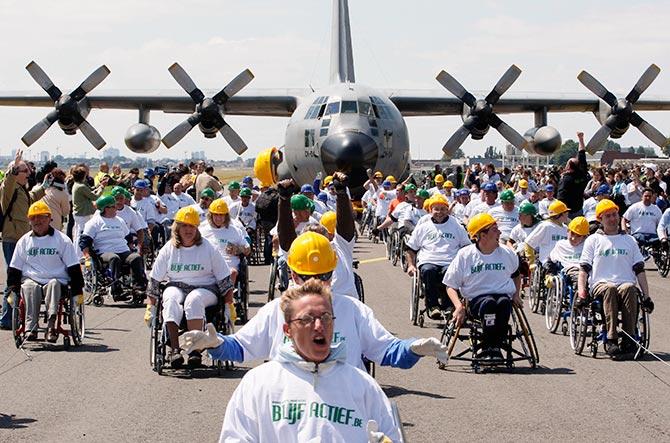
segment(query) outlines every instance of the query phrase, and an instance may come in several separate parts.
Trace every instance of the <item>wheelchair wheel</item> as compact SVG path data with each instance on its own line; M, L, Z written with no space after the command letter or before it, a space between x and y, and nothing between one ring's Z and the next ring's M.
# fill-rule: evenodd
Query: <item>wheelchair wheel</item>
M637 330L637 339L640 345L635 353L634 358L636 360L644 356L646 352L645 348L649 350L650 340L650 318L648 313L640 309L640 312L638 313Z
M166 338L163 331L162 310L162 301L160 298L156 304L156 314L150 329L150 364L152 368L158 375L162 375L166 357Z
M267 303L271 302L275 296L275 292L278 280L278 258L275 256L271 267L270 278L268 292L268 296Z
M242 258L240 262L238 277L236 284L236 288L234 292L235 306L237 314L241 324L245 324L248 320L248 309L249 305L248 298L248 290L249 286L248 281L248 266L246 263L246 259Z
M397 266L398 262L400 258L400 235L398 230L395 230L391 236L390 249L391 247L391 262L393 266Z
M517 320L522 333L522 347L526 347L529 355L529 362L532 368L534 369L540 361L539 355L536 343L530 326L523 310L514 306L513 309L513 313Z
M403 273L406 273L408 268L408 263L407 258L404 252L406 242L404 236L401 241L400 256L401 270L402 268Z
M365 303L365 298L363 282L361 277L355 272L354 273L354 281L359 301L363 303Z
M85 328L84 305L78 305L72 300L70 300L70 305L68 309L68 320L70 327L70 336L75 347L81 346L85 333Z
M529 303L531 312L536 313L540 312L541 296L542 287L541 276L542 278L541 264L537 263L533 271L531 283L529 289Z
M588 331L588 316L586 308L576 308L572 306L569 322L570 344L575 354L580 355L582 354L585 344Z
M418 323L419 309L419 301L420 297L421 285L420 278L418 274L418 269L413 277L412 290L410 301L410 320L415 327Z
M670 252L667 248L661 247L659 252L655 256L655 260L659 274L663 277L667 277L670 271Z
M564 290L563 279L560 275L552 276L552 286L547 289L547 296L545 314L545 324L548 330L552 333L556 332L560 323L562 316Z
M17 294L13 295L19 299L15 299L11 306L12 312L12 332L16 348L20 348L24 341L24 336L26 332L25 321L25 306L22 298Z

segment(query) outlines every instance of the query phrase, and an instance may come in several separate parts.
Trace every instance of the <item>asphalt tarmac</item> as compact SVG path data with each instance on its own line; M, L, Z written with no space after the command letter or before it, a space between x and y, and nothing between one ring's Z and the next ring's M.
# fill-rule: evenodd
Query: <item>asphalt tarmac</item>
M540 366L533 371L523 362L511 371L475 374L468 365L451 361L446 370L439 370L435 361L426 357L410 370L377 367L376 379L390 398L398 403L408 442L581 440L596 441L670 441L670 280L661 278L651 263L647 273L656 307L651 319L651 349L662 361L648 355L640 361L613 362L600 351L597 358L574 355L565 336L548 332L540 315L527 313L540 352ZM15 347L10 331L0 331L0 441L213 441L218 439L227 401L241 378L252 365L244 365L221 373L205 368L190 373L183 371L158 375L149 367L149 331L142 321L144 309L112 303L100 307L86 306L86 335L83 346L66 351L59 344L31 343L25 347L30 359ZM411 279L384 259L383 247L361 240L354 255L362 261L358 271L364 280L366 300L385 327L401 338L440 336L440 325L429 321L423 329L411 325L408 314ZM269 267L251 267L251 308L260 307L265 301Z

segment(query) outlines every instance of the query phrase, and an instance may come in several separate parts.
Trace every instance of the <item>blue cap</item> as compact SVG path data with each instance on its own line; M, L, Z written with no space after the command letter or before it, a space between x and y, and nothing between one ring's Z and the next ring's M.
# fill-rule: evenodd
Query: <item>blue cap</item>
M145 189L149 188L149 184L147 180L141 179L139 179L134 182L133 187L137 188L138 189Z
M244 183L254 184L253 183L253 178L250 176L245 176L242 181Z
M146 168L144 171L144 176L147 177L152 177L156 175L154 170L151 168Z
M487 182L483 187L483 191L486 192L498 192L498 189L495 183L491 182Z
M464 188L465 189L460 189L457 194L459 196L465 196L469 195L469 190Z
M549 184L545 186L545 190L549 192L553 192L554 190L554 186L551 184Z
M382 186L386 187L388 187L386 186L391 187L392 185L390 181L387 180L382 183Z
M314 188L309 184L305 184L303 185L302 186L300 192L303 193L314 193Z
M606 184L601 184L598 188L596 192L596 195L609 195L610 193L610 187Z
M324 192L320 192L317 197L321 202L326 203L328 200L328 195Z

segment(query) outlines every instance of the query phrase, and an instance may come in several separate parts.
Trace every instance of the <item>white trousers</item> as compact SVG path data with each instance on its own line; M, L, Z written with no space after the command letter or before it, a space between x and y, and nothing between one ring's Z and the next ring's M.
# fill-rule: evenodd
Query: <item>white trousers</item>
M80 235L83 231L85 223L92 218L93 215L83 216L74 215L74 223L72 235L73 235L73 242L78 258L81 258L83 255L78 243Z
M187 320L200 319L205 319L205 308L214 305L218 302L217 296L212 292L206 289L201 288L195 289L186 294L180 289L174 286L166 288L163 294L163 304L162 315L165 322L173 322L180 325L184 313Z
M61 296L61 283L56 279L51 279L47 284L43 285L30 279L26 278L21 285L21 294L24 299L26 310L26 323L28 330L36 330L38 323L41 303L44 296L45 303L49 317L57 315L58 306Z

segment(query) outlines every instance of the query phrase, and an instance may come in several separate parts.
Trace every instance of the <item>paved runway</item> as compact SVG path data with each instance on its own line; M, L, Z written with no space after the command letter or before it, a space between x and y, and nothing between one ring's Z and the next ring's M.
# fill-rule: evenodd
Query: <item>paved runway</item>
M528 313L541 357L540 368L532 370L522 363L513 373L475 374L467 366L452 364L443 372L431 359L424 359L411 370L377 368L377 379L389 397L398 403L409 441L511 440L670 441L670 280L660 278L650 264L648 274L656 306L651 323L651 349L663 362L648 356L640 362L614 362L604 357L574 356L567 337L547 333L542 316ZM144 310L117 305L86 307L87 336L82 347L65 353L60 346L31 345L28 349L32 361L15 348L10 332L0 331L0 441L174 441L179 440L210 441L217 440L228 399L249 365L221 374L208 370L159 376L149 368L149 333L142 320ZM435 323L422 329L411 325L408 319L410 279L386 260L373 260L383 256L383 247L363 241L357 245L355 257L365 261L358 269L365 283L366 300L386 328L403 338L437 336L441 333ZM253 267L252 272L252 307L264 303L269 267Z

